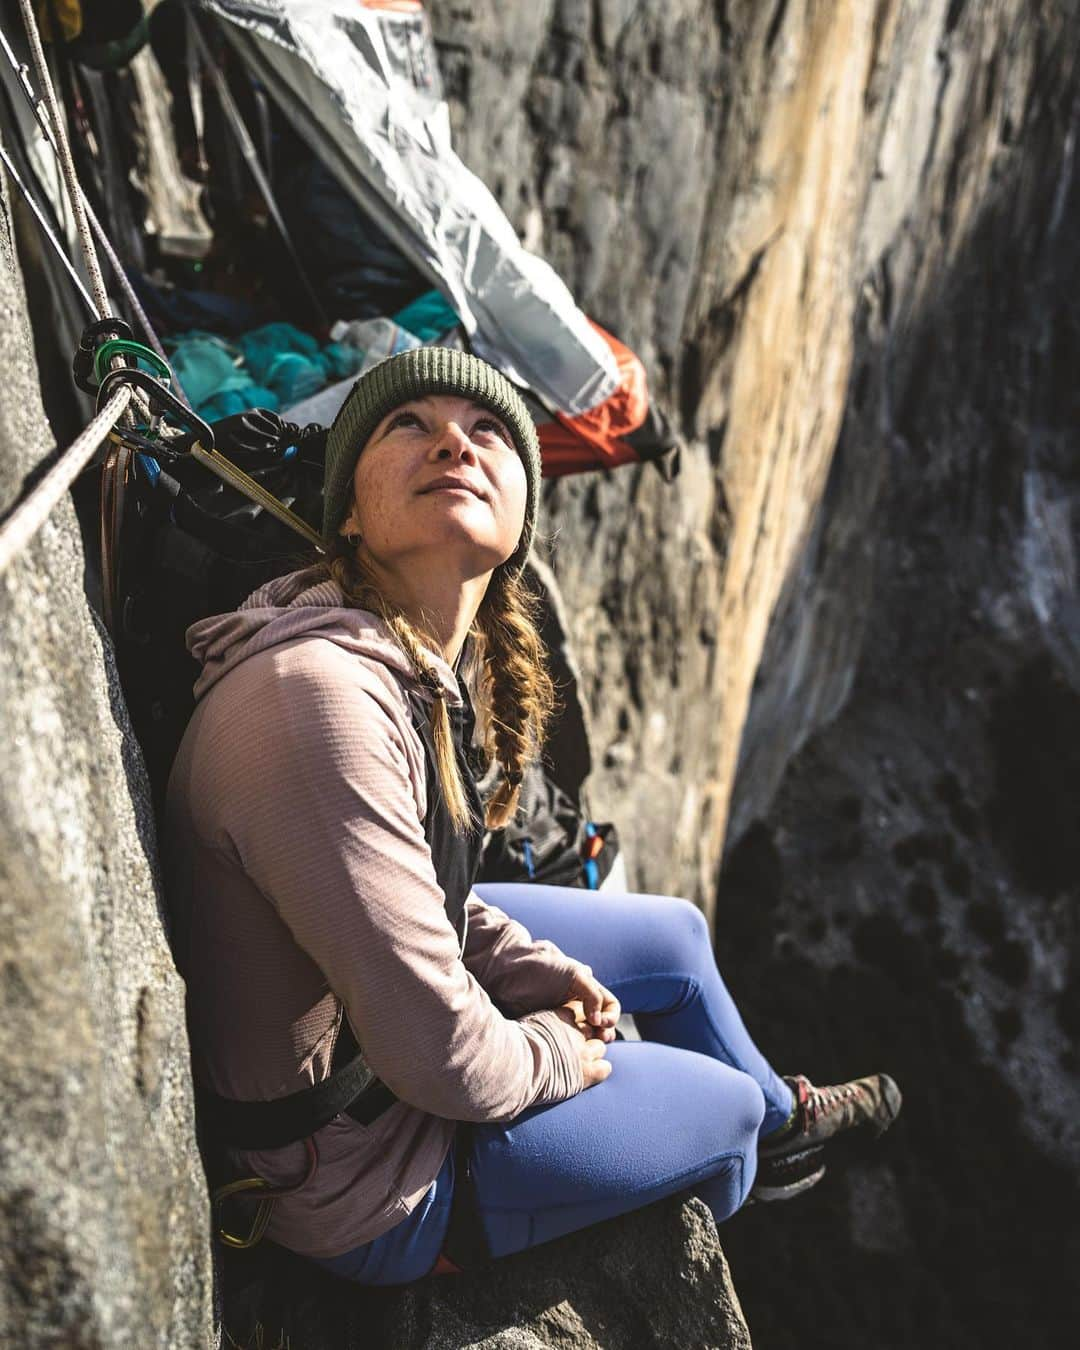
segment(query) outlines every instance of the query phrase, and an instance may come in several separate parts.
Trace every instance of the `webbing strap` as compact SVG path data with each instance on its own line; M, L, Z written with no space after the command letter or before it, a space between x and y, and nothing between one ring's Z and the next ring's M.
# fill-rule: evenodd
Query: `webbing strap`
M255 1150L274 1149L310 1136L344 1112L365 1124L370 1123L397 1099L375 1075L359 1052L349 1063L322 1082L290 1095L272 1100L240 1101L223 1097L208 1091L200 1091L198 1097L201 1119L211 1136L230 1147Z

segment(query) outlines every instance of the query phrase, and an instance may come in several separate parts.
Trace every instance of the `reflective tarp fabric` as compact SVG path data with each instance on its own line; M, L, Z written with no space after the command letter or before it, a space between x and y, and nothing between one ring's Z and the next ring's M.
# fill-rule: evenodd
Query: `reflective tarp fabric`
M447 295L470 337L473 349L531 391L558 416L576 419L613 397L619 402L624 380L611 346L578 309L564 283L546 262L525 250L492 194L451 150L448 107L443 100L427 19L421 7L407 2L362 4L354 0L200 0L203 8L216 15L248 67L269 90L311 148L417 268ZM613 462L599 445L598 461Z

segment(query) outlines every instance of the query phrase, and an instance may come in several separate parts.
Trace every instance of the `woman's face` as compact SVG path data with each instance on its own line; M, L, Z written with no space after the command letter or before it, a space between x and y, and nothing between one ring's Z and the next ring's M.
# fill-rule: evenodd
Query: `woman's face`
M395 571L412 559L435 553L470 576L490 571L513 555L522 534L527 493L525 468L507 427L491 412L468 399L452 395L430 395L402 404L379 423L360 454L353 477L354 503L340 530L344 535L358 532L365 548L375 561Z

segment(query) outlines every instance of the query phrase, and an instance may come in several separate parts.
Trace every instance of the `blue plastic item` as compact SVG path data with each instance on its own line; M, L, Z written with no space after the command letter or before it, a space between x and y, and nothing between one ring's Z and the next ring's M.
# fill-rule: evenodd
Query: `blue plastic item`
M298 403L321 390L327 383L357 374L364 362L364 353L349 345L335 342L320 350L317 339L284 321L263 325L230 344L213 334L195 331L172 340L172 364L197 413L209 422L259 406L275 411Z
M332 358L327 358L314 337L285 322L273 322L240 337L239 343L252 378L275 393L283 407L303 400L319 390L333 377Z

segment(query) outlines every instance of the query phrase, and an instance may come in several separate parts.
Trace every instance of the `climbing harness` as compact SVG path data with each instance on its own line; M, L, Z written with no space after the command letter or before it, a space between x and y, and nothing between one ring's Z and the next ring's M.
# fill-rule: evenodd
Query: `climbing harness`
M212 1213L219 1240L229 1248L243 1250L254 1246L261 1240L269 1223L277 1199L298 1193L308 1185L317 1173L319 1161L317 1147L313 1139L307 1137L303 1141L307 1157L307 1167L303 1178L292 1187L273 1187L261 1177L254 1176L241 1178L218 1187L211 1196ZM247 1232L241 1236L226 1229L223 1212L226 1202L236 1196L255 1197L258 1201Z

